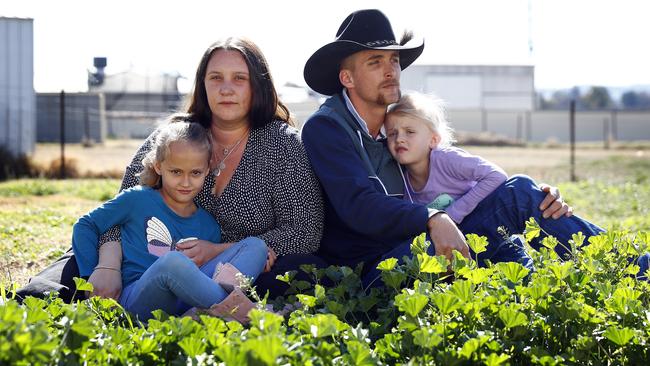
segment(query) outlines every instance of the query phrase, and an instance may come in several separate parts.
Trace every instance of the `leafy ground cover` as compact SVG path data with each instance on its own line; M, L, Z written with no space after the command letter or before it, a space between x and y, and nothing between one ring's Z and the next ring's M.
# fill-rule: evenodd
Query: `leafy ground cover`
M300 304L286 317L255 309L250 327L205 316L198 322L185 318L168 317L159 311L154 320L141 325L112 300L93 299L69 305L56 298L41 300L30 298L22 305L10 299L0 306L0 364L189 364L272 365L277 364L340 365L413 364L558 365L647 364L650 359L648 323L650 319L650 287L647 282L634 279L639 267L625 258L647 249L650 238L647 232L632 234L611 232L586 242L577 234L571 244L575 259L564 263L547 247L533 253L537 270L532 273L517 263L502 263L483 269L457 255L452 261L426 255L424 237L417 238L412 245L414 259L399 263L394 258L379 264L387 289L363 291L357 273L348 268L331 267L323 270L306 269L318 282L326 277L334 283L327 287L292 281L289 273L284 279L291 282L294 294L279 302ZM479 253L486 244L480 237L469 237L470 245ZM532 223L526 236L539 235L539 230ZM556 243L549 239L544 243L551 249Z
M517 264L501 264L481 269L457 256L450 264L442 258L427 256L422 237L413 242L414 259L400 263L390 260L380 265L387 289L363 291L355 269L333 267L323 270L306 269L316 279L317 286L283 277L293 285L286 297L271 303L278 308L294 303L296 310L284 316L261 311L253 313L250 327L203 316L201 322L158 314L156 319L141 325L111 300L93 299L69 305L53 297L45 300L29 299L21 306L6 293L0 295L0 364L214 364L245 365L297 364L314 365L337 364L373 365L378 364L521 365L534 364L547 365L564 364L591 365L650 363L650 286L633 275L639 270L636 262L627 260L646 250L650 240L650 216L648 212L650 185L647 160L610 159L591 162L587 181L560 184L563 194L580 214L610 231L587 242L577 235L572 243L561 243L574 248L574 260L562 262L547 248L532 252L537 270L531 273ZM2 269L0 292L14 284L22 284L26 278L69 247L70 228L78 216L115 194L119 181L57 181L23 180L0 183L0 262ZM470 236L470 243L478 252L484 243L480 238ZM532 222L526 236L542 234ZM551 248L557 243L547 238L546 245ZM324 287L325 278L334 284Z

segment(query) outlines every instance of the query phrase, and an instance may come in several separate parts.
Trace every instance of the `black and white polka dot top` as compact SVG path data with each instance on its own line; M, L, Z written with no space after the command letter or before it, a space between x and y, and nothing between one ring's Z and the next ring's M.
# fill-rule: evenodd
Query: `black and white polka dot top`
M234 242L249 236L256 236L264 240L279 256L298 253L312 253L318 249L323 230L324 214L322 195L318 181L312 170L297 130L280 121L273 121L263 127L251 130L242 158L231 179L221 195L217 197L211 193L214 183L213 174L208 175L201 191L195 199L195 203L213 215L221 226L223 242ZM145 141L126 170L121 186L121 190L140 184L137 175L142 169L142 159L151 148L158 131L154 131ZM101 238L100 243L111 241L119 241L120 235L119 227L114 227Z

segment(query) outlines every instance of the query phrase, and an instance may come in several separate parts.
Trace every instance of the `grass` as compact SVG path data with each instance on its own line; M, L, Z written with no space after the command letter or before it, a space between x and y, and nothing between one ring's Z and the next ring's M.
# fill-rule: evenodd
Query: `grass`
M77 180L57 181L35 180L17 180L0 183L0 269L0 283L12 283L25 284L29 277L40 270L70 247L71 228L77 218L111 197L119 190L119 180Z
M0 283L15 283L22 285L33 275L70 247L71 228L77 218L111 197L118 191L120 182L116 179L87 179L83 180L15 180L0 183L0 269ZM562 182L557 173L565 173L569 170L566 164L544 169L542 173L533 166L523 171L534 176L537 180L558 184L567 202L573 206L577 214L607 229L626 230L650 230L650 160L645 156L612 156L602 159L579 161L577 175L582 180L576 183ZM520 171L508 171L515 174ZM533 170L539 174L531 174Z
M578 177L583 179L575 183L570 182L559 184L560 189L567 202L576 208L578 214L603 227L610 230L629 230L633 231L650 230L650 160L646 159L623 158L615 156L606 159L589 162L580 167Z
M23 180L17 180L0 183L0 198L9 197L48 196L59 195L82 198L95 201L104 201L113 197L118 190L120 181L116 179L94 179L72 180L55 180L33 179L25 179Z

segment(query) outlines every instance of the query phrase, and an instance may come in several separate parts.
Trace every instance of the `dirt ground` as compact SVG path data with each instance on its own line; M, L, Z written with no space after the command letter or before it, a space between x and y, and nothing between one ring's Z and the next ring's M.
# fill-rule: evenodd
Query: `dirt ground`
M75 159L79 173L83 174L86 172L96 173L107 172L115 172L119 177L124 171L126 167L130 162L143 140L107 140L106 142L88 147L86 147L81 144L66 144L64 147L64 153L66 160L71 159ZM60 158L61 154L61 148L59 144L48 144L37 144L32 160L41 165L46 165L55 160Z
M480 155L504 168L508 174L525 173L536 179L550 179L569 180L568 164L570 159L569 146L555 147L502 147L460 146L471 153ZM80 174L87 172L98 173L110 171L117 177L121 175L143 140L109 140L102 144L96 144L91 147L85 147L80 144L66 144L64 150L66 159L74 157ZM635 149L615 149L607 150L591 146L579 146L576 151L576 161L578 165L591 161L605 159L611 156L625 156L650 159L650 151ZM56 144L37 144L33 160L41 164L47 164L60 157L60 146Z

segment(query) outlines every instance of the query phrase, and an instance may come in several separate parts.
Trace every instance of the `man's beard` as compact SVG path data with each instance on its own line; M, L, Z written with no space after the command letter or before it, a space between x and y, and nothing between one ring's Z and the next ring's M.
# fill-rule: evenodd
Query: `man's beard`
M381 84L380 85L380 90L385 87L388 86L395 85L398 87L396 100L387 100L389 99L385 94L380 92L377 97L376 103L380 105L384 105L387 106L391 104L396 103L401 97L401 89L399 89L399 83L394 81L388 81Z

